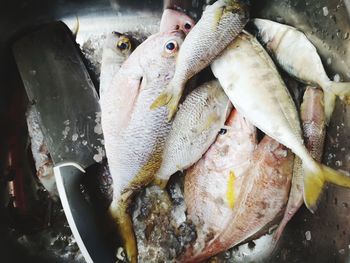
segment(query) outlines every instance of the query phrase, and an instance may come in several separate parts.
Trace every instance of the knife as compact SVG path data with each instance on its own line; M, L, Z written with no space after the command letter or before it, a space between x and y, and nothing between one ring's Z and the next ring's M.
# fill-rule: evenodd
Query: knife
M101 160L104 152L103 139L100 122L100 108L96 91L80 55L80 52L69 29L61 22L56 22L42 26L27 34L13 44L13 52L29 101L33 104L51 156L55 165L54 170L58 191L67 220L81 252L87 262L115 262L113 251L103 235L91 205L85 200L80 188L85 169Z

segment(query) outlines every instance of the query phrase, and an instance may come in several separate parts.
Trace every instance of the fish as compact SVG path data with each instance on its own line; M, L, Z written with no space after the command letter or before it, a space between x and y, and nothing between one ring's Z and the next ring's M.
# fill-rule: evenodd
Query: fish
M294 155L285 147L266 135L258 145L256 127L240 114L237 110L233 110L226 124L230 127L224 135L220 135L201 160L186 172L184 188L188 217L196 223L197 237L196 244L183 255L184 262L199 262L218 253L226 250L258 234L266 233L270 225L283 213L288 199L292 174Z
M54 173L53 169L54 167L53 160L51 159L49 151L46 144L44 135L40 127L40 122L35 109L34 106L28 106L26 113L26 120L28 129L28 133L30 141L30 146L35 166L37 176L41 183L48 192L53 200L58 200L58 193Z
M119 32L114 31L107 35L103 48L101 64L100 83L99 89L100 97L104 96L104 94L108 88L111 84L113 78L117 73L121 66L124 62L130 55L139 43L126 34L119 33Z
M325 184L330 183L345 187L350 187L350 177L315 161L310 154L304 145L301 127L297 110L289 92L270 57L255 37L247 33L242 33L235 39L217 59L213 62L211 67L214 74L217 78L236 109L259 129L269 136L293 151L302 161L303 175L304 202L307 208L312 212L316 210L318 201Z
M264 19L254 19L253 24L258 28L258 38L266 47L269 52L280 67L293 77L308 85L317 86L321 87L324 91L324 95L326 118L327 123L329 123L335 104L336 96L344 97L346 96L350 96L350 82L336 82L329 79L325 71L321 60L317 52L317 50L304 33L293 27Z
M131 220L128 209L133 197L137 191L152 181L156 172L160 166L162 153L166 137L171 127L171 123L167 122L167 109L163 107L153 111L149 109L151 103L169 83L175 71L175 62L177 54L185 36L182 31L174 31L166 33L159 33L151 36L139 46L135 50L123 64L113 79L111 85L101 99L101 122L104 135L106 155L113 180L113 199L109 211L116 225L124 245L128 260L132 262L137 262L137 248Z
M180 107L172 123L171 130L166 140L162 159L162 163L156 175L156 184L164 187L168 181L171 175L178 171L182 171L188 168L200 159L214 141L220 131L224 127L226 119L232 108L231 103L217 80L213 80L203 84L190 93Z
M187 35L194 26L195 25L195 21L190 17L183 13L175 10L169 9L165 9L163 12L160 24L160 32L165 32L175 30L181 30Z
M201 18L188 34L178 55L176 63L176 70L173 78L167 87L152 104L151 109L156 109L162 106L166 106L169 109L168 120L171 120L175 114L181 97L185 88L186 82L197 73L209 65L214 58L241 32L248 21L249 17L249 7L246 1L234 0L219 0L211 5L207 6Z
M308 86L303 97L303 101L301 105L301 116L303 133L305 144L311 155L316 161L320 162L322 158L325 139L326 131L326 122L325 111L323 101L323 92L321 89ZM294 163L292 185L285 213L283 218L274 234L274 242L277 243L281 236L287 224L302 205L303 203L303 174L301 162L300 158L296 158Z

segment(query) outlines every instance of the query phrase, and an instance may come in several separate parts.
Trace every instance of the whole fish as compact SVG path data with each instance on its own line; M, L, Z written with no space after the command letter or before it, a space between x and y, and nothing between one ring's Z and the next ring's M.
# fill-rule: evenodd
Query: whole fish
M152 181L156 172L160 168L162 153L166 137L172 125L166 119L168 113L165 106L153 111L149 109L152 102L165 88L172 77L175 70L175 59L184 38L184 34L181 30L167 33L159 33L150 37L137 48L124 63L113 80L105 95L101 99L101 119L107 157L113 181L113 199L110 209L111 214L115 221L124 244L129 262L137 262L137 249L130 216L127 211L135 191Z
M180 107L173 121L171 130L167 138L162 159L162 164L156 175L157 184L164 186L167 182L171 175L177 171L186 169L198 161L214 141L220 131L224 126L226 118L231 110L231 103L216 79L205 83L190 93Z
M326 182L335 184L346 187L350 187L350 177L336 171L315 161L309 153L304 144L298 114L294 103L284 83L271 59L264 49L254 37L248 34L240 34L228 47L212 64L212 69L214 74L219 80L226 93L237 110L258 128L271 137L292 150L302 160L304 175L304 200L306 205L311 212L315 211L319 197Z
M305 139L305 144L311 155L314 159L320 162L322 158L323 151L326 131L326 127L325 112L323 102L323 94L322 90L312 87L308 87L304 93L303 102L301 106L301 116L304 139ZM296 158L294 163L292 185L285 213L283 218L279 225L279 226L275 233L274 240L276 243L281 236L286 225L298 210L303 203L303 174L301 162L300 158Z
M327 123L329 122L334 108L336 96L350 96L350 83L338 83L330 80L327 75L323 67L323 65L315 47L302 32L293 27L268 20L262 19L254 19L253 22L259 32L259 38L273 56L275 60L281 67L283 69L292 76L309 85L320 86L324 91L326 119Z
M127 59L138 44L136 40L132 40L128 35L119 33L114 31L107 35L103 48L102 54L99 92L101 98L105 92L111 84L113 78L117 73L123 63Z
M184 13L175 10L169 9L165 9L163 12L160 25L160 32L165 32L175 30L182 30L186 35L191 31L195 24L195 21Z
M175 75L168 86L154 102L151 108L154 109L166 105L169 110L169 114L168 119L171 119L175 113L186 83L190 78L210 64L213 59L242 31L249 18L248 6L245 1L235 0L217 0L214 4L207 6L201 18L189 33L177 58Z
M229 128L226 134L220 136L201 160L188 170L185 179L185 199L188 209L188 215L197 225L197 238L196 243L192 249L188 250L184 257L186 262L198 262L230 248L267 229L276 218L283 213L288 197L292 174L293 154L276 141L266 135L257 147L256 128L241 115L234 110L231 114L228 123Z

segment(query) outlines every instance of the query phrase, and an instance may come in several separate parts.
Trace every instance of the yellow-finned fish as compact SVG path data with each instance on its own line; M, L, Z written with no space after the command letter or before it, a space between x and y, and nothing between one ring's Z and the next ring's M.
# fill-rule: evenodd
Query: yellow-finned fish
M176 64L176 69L174 77L167 87L157 99L153 103L151 108L154 109L166 105L169 110L168 120L172 118L176 111L186 83L190 78L210 64L215 57L242 31L249 18L248 6L244 0L217 0L214 4L207 6L201 18L198 22L188 34L179 53Z
M327 123L329 123L335 104L336 95L343 97L344 96L350 96L350 83L340 83L332 81L328 78L316 49L308 39L305 34L293 27L268 20L262 19L254 19L253 22L259 31L258 36L267 49L272 55L275 60L281 67L283 69L293 77L309 85L315 86L319 86L324 90L324 94L326 118Z
M301 108L301 116L304 139L305 139L305 144L311 155L315 160L321 162L323 151L326 132L326 127L325 112L323 102L323 94L322 90L312 87L308 87L305 91ZM277 242L280 238L286 225L291 219L301 206L303 203L303 174L301 162L300 158L295 158L291 191L290 190L289 198L284 216L277 229L274 236L274 242Z
M162 160L162 164L156 175L157 184L164 186L167 182L172 174L178 171L183 171L198 161L214 141L220 131L224 126L227 116L231 112L232 106L228 98L217 80L213 80L205 83L193 91L186 97L185 101L181 104L172 124L172 127L165 144Z
M228 129L226 134L220 135L201 160L188 170L185 177L184 190L188 216L196 225L197 237L196 243L186 251L182 259L186 262L200 262L209 257L226 250L256 235L270 226L283 212L288 199L292 174L293 154L281 144L267 136L258 145L256 135L256 128L240 114L233 110L227 122Z
M101 98L111 84L113 78L117 73L124 61L129 57L132 52L136 47L136 42L131 40L131 39L128 35L119 33L115 31L107 35L103 48L101 64L100 83L99 93Z
M162 107L156 110L150 110L151 103L165 88L173 76L175 69L175 60L176 56L185 36L182 31L174 31L166 33L159 33L151 36L136 49L124 63L112 81L111 85L100 100L102 114L101 119L105 142L106 153L113 181L113 199L110 209L111 214L115 221L125 248L129 262L137 262L137 248L131 219L128 213L128 208L135 192L153 180L156 172L160 166L165 140L172 124L167 121L168 112L166 107Z
M212 64L212 69L214 74L219 80L226 93L237 110L258 128L271 137L292 150L302 161L303 166L304 192L304 200L306 205L310 211L314 212L317 206L317 202L326 182L333 183L340 186L350 187L350 177L345 175L315 161L310 154L303 143L303 139L301 127L298 114L294 103L289 93L272 60L264 49L254 37L248 34L244 33L238 36Z

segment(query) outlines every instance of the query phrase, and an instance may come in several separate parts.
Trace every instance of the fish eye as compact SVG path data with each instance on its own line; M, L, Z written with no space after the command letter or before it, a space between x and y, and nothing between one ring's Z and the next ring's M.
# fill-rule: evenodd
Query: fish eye
M124 38L122 38L122 39L118 41L117 46L118 49L122 51L129 50L130 50L131 46L131 44L129 40L130 39Z
M178 44L175 40L171 40L169 41L165 44L165 48L166 52L171 53L175 52L178 48Z
M188 30L192 28L192 25L188 22L186 22L184 26L185 29Z

